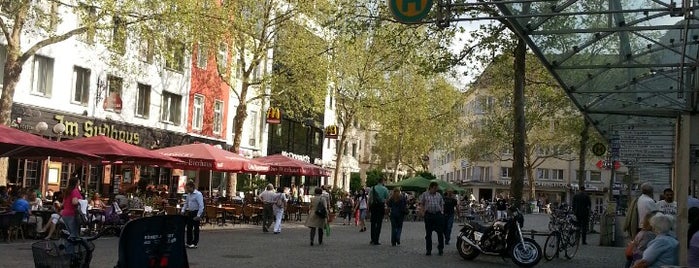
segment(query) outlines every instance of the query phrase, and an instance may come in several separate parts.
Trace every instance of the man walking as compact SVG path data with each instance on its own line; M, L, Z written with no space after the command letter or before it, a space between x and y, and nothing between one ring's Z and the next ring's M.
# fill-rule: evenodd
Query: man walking
M184 205L181 212L187 217L186 226L187 237L186 244L187 248L197 248L199 240L200 226L200 221L204 211L204 207L203 196L201 192L195 189L195 184L191 181L186 184L186 191L188 194Z
M266 186L266 190L261 193L258 197L263 203L263 214L262 216L263 220L262 224L263 232L269 232L269 228L274 221L274 215L273 206L276 200L275 201L276 194L274 190L274 187L271 183Z
M384 218L386 207L385 203L388 197L388 189L384 185L385 179L381 178L378 184L371 188L370 196L369 197L371 218L370 216L371 226L371 245L380 245L379 241L382 224Z
M431 182L428 191L422 194L419 201L421 214L424 214L424 219L426 234L425 238L426 242L426 255L430 257L432 249L432 233L434 230L437 234L438 244L438 254L443 256L444 240L443 234L444 222L444 200L441 194L437 192L438 188L438 184L435 182Z
M637 203L638 219L638 230L635 232L637 233L644 228L643 222L647 214L652 211L657 210L657 205L653 198L653 190L654 192L653 186L649 183L642 183L641 188L642 195L638 199Z
M444 213L445 221L444 232L444 236L445 244L449 245L450 241L451 231L453 227L453 224L455 216L460 214L459 203L458 205L458 200L455 196L453 189L447 189L444 199Z
M580 185L580 191L573 197L572 204L572 208L578 222L578 226L580 230L582 237L582 244L587 245L586 239L586 235L588 231L589 222L591 210L591 202L590 198L585 191L585 187Z

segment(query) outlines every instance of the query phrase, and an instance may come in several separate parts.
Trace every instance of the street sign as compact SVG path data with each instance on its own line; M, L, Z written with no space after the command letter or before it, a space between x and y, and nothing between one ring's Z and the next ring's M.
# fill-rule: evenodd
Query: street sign
M641 165L645 163L671 163L674 155L674 129L672 126L652 125L634 125L633 128L619 126L620 128L615 131L619 138L620 148L618 152L621 160L628 165Z
M592 151L595 156L601 156L605 154L607 150L604 144L600 143L597 143L592 146Z
M429 13L431 9L433 4L433 0L388 0L388 5L391 12L397 21L408 24L421 22Z

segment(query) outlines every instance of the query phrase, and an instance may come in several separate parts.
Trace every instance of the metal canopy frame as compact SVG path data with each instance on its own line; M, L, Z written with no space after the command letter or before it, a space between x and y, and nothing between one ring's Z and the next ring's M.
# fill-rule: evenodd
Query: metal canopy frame
M628 121L649 122L648 117L663 126L674 129L674 121L682 114L698 112L697 97L699 54L699 0L496 0L462 1L442 0L436 4L439 11L437 25L444 27L451 22L489 19L503 21L517 34L527 42L529 47L556 78L575 104L595 126L599 132L609 138L614 134L614 126ZM485 5L496 7L499 14L470 15L449 13L474 9Z

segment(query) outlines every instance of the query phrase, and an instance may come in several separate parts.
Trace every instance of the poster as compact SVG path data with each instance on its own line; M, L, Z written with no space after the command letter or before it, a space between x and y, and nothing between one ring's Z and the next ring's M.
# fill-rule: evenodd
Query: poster
M177 193L180 194L184 194L185 192L185 188L187 181L187 176L179 176L178 180L177 189Z
M51 184L58 184L59 182L59 169L55 168L50 168L48 174L48 183Z

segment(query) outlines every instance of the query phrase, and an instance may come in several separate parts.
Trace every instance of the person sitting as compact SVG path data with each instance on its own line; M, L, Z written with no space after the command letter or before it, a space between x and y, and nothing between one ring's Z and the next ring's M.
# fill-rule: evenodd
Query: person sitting
M679 243L673 234L672 229L674 225L674 217L660 213L656 213L649 221L651 227L656 234L656 238L649 242L647 248L643 253L643 257L634 264L633 268L644 268L648 267L653 268L657 268L669 265L669 266L678 265L679 261L678 255L679 249Z
M637 233L633 240L628 243L633 244L633 254L630 259L629 258L626 267L630 267L634 263L639 260L643 257L643 253L647 247L648 243L653 240L656 236L651 227L649 221L658 211L653 211L648 213L644 219L643 224L644 228L641 229L641 231Z
M89 200L88 205L92 219L92 221L100 222L104 222L105 217L104 212L105 208L107 207L101 199L100 197L101 197L99 193L94 193L91 199Z
M22 213L24 213L24 217L23 221L27 223L34 224L36 225L36 231L39 232L42 228L43 219L39 216L35 216L31 214L31 207L30 203L26 200L27 196L27 192L23 191L16 191L15 193L16 195L15 200L12 205L12 211Z
M699 207L693 207L689 209L689 216L690 224L688 230L688 261L687 263L688 267L699 267Z
M32 191L28 193L28 199L27 199L31 207L31 210L41 210L43 207L43 202L41 198L37 196L36 192Z
M49 240L52 236L59 221L63 222L62 221L62 218L60 214L60 213L62 209L62 205L60 201L58 201L62 199L58 198L61 196L60 192L56 192L53 196L58 196L56 200L53 205L54 205L54 209L55 213L52 213L49 221L47 224L39 233L44 234L42 233L47 233L47 234L44 238L44 240Z

